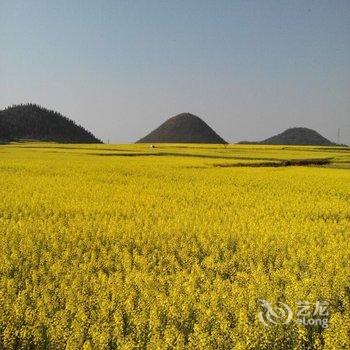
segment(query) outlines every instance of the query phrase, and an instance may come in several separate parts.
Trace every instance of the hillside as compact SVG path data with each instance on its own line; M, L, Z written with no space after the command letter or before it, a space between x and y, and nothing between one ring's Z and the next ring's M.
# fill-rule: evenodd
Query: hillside
M189 113L182 113L170 118L153 131L146 136L140 139L137 143L200 143L223 144L228 143L223 139L208 125L199 117Z
M57 112L47 109L35 104L22 104L9 107L0 111L0 140L4 141L25 140L51 141L65 143L102 143L93 134L77 124L73 121Z
M317 132L311 129L302 127L296 127L294 128L290 128L279 134L271 137L261 142L262 144L281 145L307 145L328 146L336 145L324 137Z
M278 145L291 145L328 146L336 146L337 144L332 142L321 135L317 132L311 129L302 127L293 127L295 128L290 128L279 134L273 136L265 140L261 141L242 141L237 144L255 144Z

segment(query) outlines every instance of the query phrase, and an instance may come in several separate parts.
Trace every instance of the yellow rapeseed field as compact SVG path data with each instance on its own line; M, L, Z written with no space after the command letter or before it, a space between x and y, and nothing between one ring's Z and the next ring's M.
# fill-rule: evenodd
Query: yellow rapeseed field
M304 349L349 349L350 313L350 173L349 169L350 153L347 149L301 147L160 145L151 150L147 145L63 145L32 143L0 145L0 349ZM296 323L300 302L309 303L328 302L328 309L323 314L328 326ZM274 321L264 325L259 316L267 316L261 300L269 301L273 305L288 305L293 313L292 321L278 317ZM330 158L332 163L320 166L258 166L260 162L273 163L288 159L321 159Z

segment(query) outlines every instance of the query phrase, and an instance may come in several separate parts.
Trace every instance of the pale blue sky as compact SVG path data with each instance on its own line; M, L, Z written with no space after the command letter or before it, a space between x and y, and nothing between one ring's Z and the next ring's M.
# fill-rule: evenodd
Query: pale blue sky
M181 112L191 112L201 117L228 141L263 139L292 126L304 126L313 128L336 142L337 128L341 128L341 141L350 144L350 0L314 1L263 1L206 1L168 1L46 0L0 0L0 108L23 102L34 102L59 111L83 125L104 140L109 139L114 142L132 142L143 136L169 117Z

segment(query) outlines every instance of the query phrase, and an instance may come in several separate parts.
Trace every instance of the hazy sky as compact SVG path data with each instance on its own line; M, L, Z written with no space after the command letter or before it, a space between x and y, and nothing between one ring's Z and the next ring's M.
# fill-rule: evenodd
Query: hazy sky
M34 102L63 113L85 127L104 140L109 139L113 142L132 142L143 136L169 117L182 112L190 112L201 117L228 141L264 139L291 126L304 126L313 128L336 142L337 129L341 127L341 141L350 144L350 0L315 1L295 0L258 1L212 0L184 1L90 0L0 0L0 108L23 102Z

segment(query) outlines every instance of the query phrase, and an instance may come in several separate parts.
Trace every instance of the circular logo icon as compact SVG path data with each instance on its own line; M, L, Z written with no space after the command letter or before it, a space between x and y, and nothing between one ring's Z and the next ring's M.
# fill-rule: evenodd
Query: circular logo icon
M259 305L264 309L258 312L258 316L261 323L268 327L272 324L273 325L284 324L288 324L292 320L293 314L292 310L289 306L282 302L278 302L277 305L272 306L270 302L263 300L259 299Z

